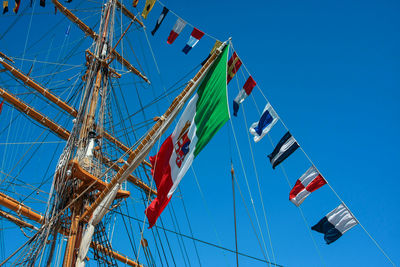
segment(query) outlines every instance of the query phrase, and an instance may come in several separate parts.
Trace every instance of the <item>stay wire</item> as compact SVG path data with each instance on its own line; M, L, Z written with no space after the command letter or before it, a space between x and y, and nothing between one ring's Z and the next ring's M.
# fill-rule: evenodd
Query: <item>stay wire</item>
M262 207L268 237L270 246L271 246L271 251L274 263L276 260L271 238L270 229L267 218L264 204L263 195L261 189L259 180L259 176L256 165L253 149L248 129L249 129L247 121L246 114L244 106L242 108L243 119L244 117L244 123L246 131L250 153L251 154L253 167L255 174L257 185L259 196ZM240 92L241 88L240 90L238 75L236 75L236 79L238 92ZM233 51L234 49L232 42L230 41L231 46ZM244 77L242 70L241 72Z
M325 265L325 263L321 253L311 232L308 222L304 216L304 214L300 207L299 206L299 210L304 222L307 229L313 242L315 248L318 254L323 265ZM251 95L254 103L259 114L260 116L261 114L260 109L259 109L257 104L254 98L254 95ZM285 171L282 165L281 166L281 167L288 183L290 188L291 188L289 180ZM244 105L242 108L243 115L246 121L246 119L244 109ZM272 146L274 147L272 140L269 134L268 134ZM242 62L243 65L249 75L250 75L246 67ZM268 99L266 99L265 95L261 92L267 102L269 102ZM257 88L261 91L257 83ZM246 131L248 136L249 136L248 131ZM247 121L246 124L246 128L248 128L247 125Z
M233 253L237 253L233 250L219 245L213 243L198 239L199 238L192 238L191 236L183 234L180 234L164 227L165 226L161 226L155 225L154 227L165 231L174 234L182 235L184 237L189 239L193 239L194 241L208 245L225 251ZM238 252L239 255L256 260L270 264L273 264L262 259L240 252ZM139 222L142 222L142 220L138 218L132 217L131 218L131 219ZM123 216L128 216L127 214L121 213L117 211L114 212L118 213ZM275 264L274 265L278 267L283 267L283 265Z
M178 238L181 236L179 236L177 231L176 228L175 222L172 216L172 214L169 210L170 217L171 215L172 226L174 230L174 231L177 238L177 242L183 259L184 265L187 266L187 264L184 252L181 244L181 240ZM170 209L170 205L168 205L168 209Z
M171 212L172 210L173 219L175 220L176 228L178 229L178 233L181 234L181 231L177 218L174 208L174 205L171 205L170 208ZM181 235L179 236L181 239L181 240L185 254L186 258L188 262L189 266L191 266L189 257L187 252L186 245Z
M198 189L204 205L208 214L208 217L212 219L214 219L214 217L212 215L208 205L206 199L199 182L195 171L193 166L190 166L191 169L197 185ZM219 235L214 223L214 220L209 220L211 225L212 225L218 244L222 247L222 243ZM224 253L223 253L226 265L229 266L229 265L226 258L226 254Z
M249 187L248 181L243 161L238 143L237 139L232 120L230 120L230 123L236 146L238 152L239 160L240 161L243 173L246 183L250 198L250 201L253 208L253 211L255 215L258 227L262 241L263 247L264 247L263 254L265 258L266 255L266 261L269 262L270 262L270 260L268 252L263 235L260 224L258 218L251 192L250 188ZM265 251L266 254L264 254Z
M185 215L186 219L188 223L190 233L193 238L193 235L194 237L193 232L189 219L185 203L183 200L183 195L181 191L179 185L178 187L178 191L181 196L181 200ZM201 262L197 247L196 242L193 241L193 243L197 257L199 264L199 266L201 266Z
M349 208L334 189L325 177L319 170L308 155L303 148L296 139L297 144L298 143L301 150L308 160L324 178L327 183L328 186L338 199L346 208L351 214L352 216L358 223L363 230L385 257L391 264L391 265L396 266L392 260L378 243L367 230L360 222ZM267 102L270 103L270 102L261 89L257 83L256 87ZM289 131L288 127L286 125L280 116L279 115L279 120L283 126L287 131ZM243 65L246 70L249 75L250 73L244 63ZM300 214L303 214L302 210ZM253 96L253 100L255 101L254 98Z

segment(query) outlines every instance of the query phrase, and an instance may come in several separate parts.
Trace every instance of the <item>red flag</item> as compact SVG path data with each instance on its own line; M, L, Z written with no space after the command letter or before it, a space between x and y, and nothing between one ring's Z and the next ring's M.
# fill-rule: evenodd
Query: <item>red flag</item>
M161 147L158 153L154 156L149 158L152 165L151 172L157 187L157 196L146 209L145 212L149 222L149 228L151 228L156 222L158 218L169 202L172 196L168 198L168 194L173 184L171 176L171 167L169 163L171 156L173 152L173 141L170 135L164 142Z
M4 99L0 104L0 114L1 114L4 101Z
M138 4L139 0L133 0L133 4L132 2L133 7L136 7Z
M249 77L245 83L243 87L243 88L245 91L248 97L252 91L256 84L255 80L251 77L253 76L249 76Z
M235 51L230 59L229 58L228 65L227 82L228 83L229 83L236 73L240 67L241 67L242 63L238 56L237 55Z
M18 12L20 5L21 0L15 0L15 6L13 10L14 13L18 13Z

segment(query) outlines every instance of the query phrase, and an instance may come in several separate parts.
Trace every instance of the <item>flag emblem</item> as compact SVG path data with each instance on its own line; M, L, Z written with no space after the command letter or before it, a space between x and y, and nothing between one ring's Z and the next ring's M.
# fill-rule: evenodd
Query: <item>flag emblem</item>
M179 135L177 139L177 141L175 145L175 152L177 155L176 161L176 165L180 168L182 164L182 163L185 159L186 155L188 154L190 149L189 146L191 142L188 136L188 133L191 122L188 120Z

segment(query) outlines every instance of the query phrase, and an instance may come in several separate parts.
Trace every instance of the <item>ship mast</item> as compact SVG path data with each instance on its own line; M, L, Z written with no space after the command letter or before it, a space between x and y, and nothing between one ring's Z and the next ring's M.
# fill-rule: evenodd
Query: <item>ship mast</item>
M174 100L166 111L141 140L137 146L129 147L104 130L104 112L111 79L122 77L110 65L114 59L145 81L150 81L115 50L119 41L113 47L113 21L116 7L133 22L144 25L118 1L110 0L104 5L98 34L95 32L58 1L52 0L55 6L87 35L93 38L93 51L86 50L87 70L84 76L85 85L80 105L77 111L44 87L7 62L12 60L0 52L0 64L14 76L75 118L73 129L69 131L19 99L5 89L0 88L0 95L10 104L52 131L67 142L59 160L53 182L54 191L47 212L43 215L33 211L16 200L4 195L0 195L0 204L11 210L20 212L24 216L42 226L29 243L29 250L23 262L33 264L47 248L47 263L49 264L53 255L57 235L61 234L69 237L65 248L63 266L83 266L89 247L111 258L127 262L130 266L140 266L138 263L112 250L108 242L102 244L92 240L93 235L105 235L100 230L101 221L115 199L128 197L131 193L121 189L122 182L129 180L145 191L147 196L155 195L156 191L131 174L141 164L152 167L145 159L150 150L172 123L225 45L216 50L184 89ZM126 153L117 161L112 161L100 153L104 138ZM36 227L1 211L0 215L22 227ZM106 182L106 176L110 183Z
M91 174L99 177L101 170L95 163L93 159L95 144L97 140L97 132L100 132L104 117L102 113L105 103L104 99L107 95L107 87L110 73L109 66L106 61L110 54L112 38L112 29L110 23L112 12L114 12L115 7L112 0L105 5L102 17L98 38L95 38L95 50L89 62L86 75L86 86L84 95L88 96L89 100L80 117L78 114L78 123L83 122L80 125L77 149L74 158L78 168L82 167ZM80 245L83 228L83 222L79 221L86 201L80 199L71 206L71 222L69 230L69 236L64 256L63 267L74 266L76 261L76 252ZM78 186L77 191L82 191L83 180ZM72 172L70 167L68 170ZM99 102L101 103L99 108Z

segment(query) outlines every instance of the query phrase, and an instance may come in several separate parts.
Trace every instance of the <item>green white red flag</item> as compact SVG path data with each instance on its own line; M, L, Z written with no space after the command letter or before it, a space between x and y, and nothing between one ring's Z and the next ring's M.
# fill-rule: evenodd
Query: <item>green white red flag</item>
M145 212L149 222L149 229L153 226L168 203L181 180L191 165L194 159L207 144L216 133L229 119L229 112L227 94L227 69L228 47L226 46L223 51L215 61L199 86L196 93L189 102L172 134L163 143L157 155L149 158L152 165L152 174L157 187L157 196L147 208Z

